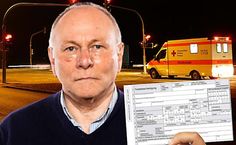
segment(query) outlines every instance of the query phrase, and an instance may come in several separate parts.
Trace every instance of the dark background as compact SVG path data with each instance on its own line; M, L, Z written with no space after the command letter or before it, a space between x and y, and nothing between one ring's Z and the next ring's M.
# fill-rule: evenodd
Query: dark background
M236 14L235 16L233 1L227 0L222 1L200 0L191 0L185 1L177 0L111 0L111 4L136 10L143 17L145 29L145 34L150 34L151 36L150 42L157 43L159 47L152 49L146 49L147 61L148 62L165 41L169 40L185 38L210 37L215 35L222 36L229 36L233 41L233 52L235 53L236 29ZM42 64L49 63L47 55L47 51L49 32L52 22L59 13L63 11L65 7L39 7L18 7L10 12L6 19L7 32L11 33L13 36L13 43L8 52L8 59L7 61L8 65L23 64L29 64L29 46L30 36L34 33L46 27L48 32L45 34L41 33L33 37L32 46L34 50L33 60L33 64ZM141 22L138 16L133 12L128 11L115 8L111 8L111 12L117 20L120 26L123 37L122 38L129 50L129 62L133 64L142 64L143 58L142 49L139 44L142 40ZM19 2L23 2L23 0L0 0L0 22L2 25L2 18L7 9L12 5ZM24 2L45 3L59 3L64 4L69 2L66 0L24 0ZM105 1L101 0L89 0L101 5ZM88 0L79 0L82 1L90 1ZM236 56L234 53L234 59Z

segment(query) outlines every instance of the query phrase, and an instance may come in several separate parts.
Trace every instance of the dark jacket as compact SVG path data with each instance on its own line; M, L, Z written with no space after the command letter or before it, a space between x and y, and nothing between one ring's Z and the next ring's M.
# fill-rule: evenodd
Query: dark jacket
M127 145L126 136L125 114L124 103L124 96L122 92L118 90L118 99L113 111L105 123L92 133L88 135L83 132L72 124L66 116L63 111L60 102L60 94L59 92L50 96L47 98L32 104L28 106L14 112L7 116L4 120L0 125L0 145Z

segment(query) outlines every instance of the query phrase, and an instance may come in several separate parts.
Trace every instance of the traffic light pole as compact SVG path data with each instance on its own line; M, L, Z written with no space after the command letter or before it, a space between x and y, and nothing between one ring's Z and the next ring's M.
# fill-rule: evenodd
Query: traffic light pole
M110 5L111 9L112 7L115 8L121 9L125 10L130 11L138 15L139 19L141 20L142 30L142 41L143 55L143 73L145 74L147 73L146 68L146 53L145 49L146 51L146 45L145 47L146 42L145 33L144 26L144 22L141 15L136 11L136 10L124 7L112 5Z
M32 34L31 33L29 46L30 50L29 52L30 58L30 64L32 67L33 63L32 58L33 53L32 42L33 37L38 34L43 33L45 34L46 32L46 27L43 28L43 29L36 32Z
M2 83L6 83L6 69L7 65L6 64L7 60L6 53L7 49L5 45L5 41L4 37L6 34L6 19L9 13L9 12L18 7L26 6L30 7L39 6L54 7L58 6L57 7L63 6L64 7L69 6L69 4L64 4L48 3L27 3L21 2L23 3L17 3L8 8L4 15L2 23L2 50L1 48L2 54Z
M5 25L2 25L2 50L1 48L2 54L2 83L6 83L6 50L7 52L5 45L5 38L4 38L6 34L6 29Z

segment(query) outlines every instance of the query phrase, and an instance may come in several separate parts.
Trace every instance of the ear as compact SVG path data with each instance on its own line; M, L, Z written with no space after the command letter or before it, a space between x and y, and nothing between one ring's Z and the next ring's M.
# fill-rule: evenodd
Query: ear
M118 72L120 72L122 67L123 56L124 50L124 44L122 41L119 45L118 43Z
M55 65L55 61L53 52L53 48L51 47L49 47L48 50L48 55L51 66L51 69L54 75L55 76L56 76Z

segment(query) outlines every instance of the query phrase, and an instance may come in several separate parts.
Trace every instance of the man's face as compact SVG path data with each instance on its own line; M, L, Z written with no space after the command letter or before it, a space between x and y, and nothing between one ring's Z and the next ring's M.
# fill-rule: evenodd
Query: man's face
M120 71L122 61L123 49L123 44L117 42L117 35L111 20L101 11L90 7L85 7L77 9L76 8L69 11L59 20L52 33L52 49L49 49L49 57L52 67L54 73L62 84L63 91L68 95L78 98L88 98L98 96L114 89L114 84L117 73Z

